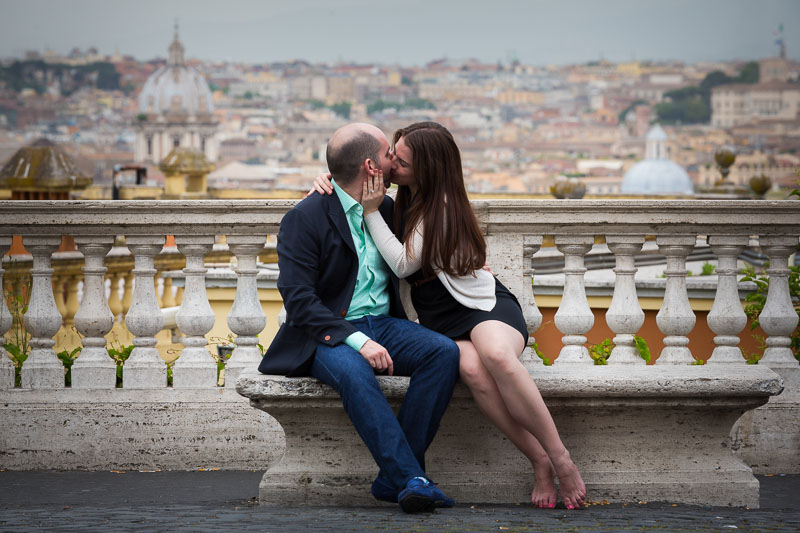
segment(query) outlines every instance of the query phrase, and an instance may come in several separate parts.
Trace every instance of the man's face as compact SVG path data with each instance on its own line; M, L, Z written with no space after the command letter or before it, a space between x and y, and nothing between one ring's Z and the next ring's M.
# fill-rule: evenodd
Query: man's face
M389 144L384 135L380 135L381 147L379 153L379 161L376 162L377 167L382 171L385 184L388 188L390 181L393 163Z

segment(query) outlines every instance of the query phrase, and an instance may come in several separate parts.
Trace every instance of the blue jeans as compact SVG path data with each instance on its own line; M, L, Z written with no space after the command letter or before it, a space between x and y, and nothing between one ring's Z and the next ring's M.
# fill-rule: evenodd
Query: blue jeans
M380 474L387 478L395 488L403 488L411 478L424 475L424 454L434 437L450 399L459 374L459 351L457 345L448 338L407 320L384 316L368 316L351 321L353 325L387 350L392 358L395 376L410 376L409 385L400 409L396 417L380 388L373 369L361 354L345 344L333 346L319 344L310 374L335 389L340 395L347 414L381 470Z

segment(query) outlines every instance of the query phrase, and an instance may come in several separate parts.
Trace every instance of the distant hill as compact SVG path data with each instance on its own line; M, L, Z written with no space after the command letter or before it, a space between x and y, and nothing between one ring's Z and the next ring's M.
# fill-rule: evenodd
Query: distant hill
M119 89L120 76L111 62L99 62L78 66L55 63L46 63L41 60L28 60L26 61L15 61L7 67L0 67L0 85L15 92L19 92L27 88L35 90L39 94L44 93L48 87L57 82L62 96L68 96L77 90L86 87L108 90L114 90Z

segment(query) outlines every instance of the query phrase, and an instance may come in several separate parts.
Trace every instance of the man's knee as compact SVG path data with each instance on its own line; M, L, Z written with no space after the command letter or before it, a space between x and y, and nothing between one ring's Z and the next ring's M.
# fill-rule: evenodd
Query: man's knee
M443 367L453 371L457 374L459 367L460 351L457 344L450 339L441 335L437 335L436 341L433 344L434 357L438 364Z

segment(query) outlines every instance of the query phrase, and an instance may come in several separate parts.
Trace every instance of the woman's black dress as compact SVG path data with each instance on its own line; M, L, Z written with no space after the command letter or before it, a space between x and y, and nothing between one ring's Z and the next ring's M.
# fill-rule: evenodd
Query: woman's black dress
M497 320L505 323L518 330L527 345L528 333L524 318L518 300L500 281L495 278L496 305L490 312L465 307L453 298L438 278L423 282L421 270L406 278L411 286L411 297L421 325L455 340L468 339L471 331L477 324L489 320Z

